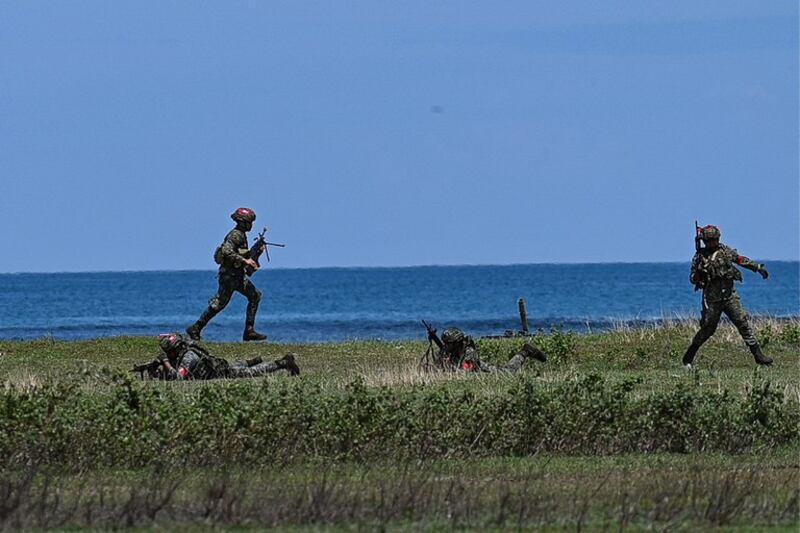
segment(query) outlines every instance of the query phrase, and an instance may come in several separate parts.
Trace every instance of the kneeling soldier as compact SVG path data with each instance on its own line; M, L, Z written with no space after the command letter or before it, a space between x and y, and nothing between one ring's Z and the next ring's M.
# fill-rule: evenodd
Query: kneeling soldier
M690 369L699 348L714 334L720 320L722 313L726 314L736 327L754 357L755 362L760 365L769 365L774 361L763 353L750 326L747 314L742 305L734 283L742 280L742 275L736 265L758 273L765 279L770 276L765 266L739 254L736 250L720 243L721 232L716 226L708 225L698 230L698 238L702 239L704 246L697 249L692 261L690 279L696 289L703 289L703 304L699 330L694 337L683 358L683 364Z

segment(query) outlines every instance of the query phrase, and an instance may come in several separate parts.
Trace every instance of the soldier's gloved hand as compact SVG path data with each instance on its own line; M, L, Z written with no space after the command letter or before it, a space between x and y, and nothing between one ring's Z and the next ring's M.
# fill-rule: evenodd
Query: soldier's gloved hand
M763 266L765 265L760 265L759 268L758 273L763 277L761 278L766 279L769 277L769 273L765 267Z
M244 263L249 266L255 270L259 270L259 265L252 259L248 258L244 260Z

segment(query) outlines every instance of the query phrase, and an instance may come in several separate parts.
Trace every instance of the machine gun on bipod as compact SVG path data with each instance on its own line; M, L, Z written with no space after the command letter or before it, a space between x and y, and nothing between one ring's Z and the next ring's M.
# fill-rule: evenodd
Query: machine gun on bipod
M427 336L429 343L428 347L422 356L419 361L419 367L426 371L442 368L442 362L438 354L444 347L444 343L439 337L435 328L429 323L422 319L421 322L427 331Z
M267 262L271 261L268 249L269 246L273 246L283 248L286 246L285 244L269 242L266 239L266 234L269 228L265 226L259 234L249 251L248 257L257 263L259 268L261 267L259 260L262 254L266 254ZM255 271L254 267L247 266L245 270L248 276L252 275Z

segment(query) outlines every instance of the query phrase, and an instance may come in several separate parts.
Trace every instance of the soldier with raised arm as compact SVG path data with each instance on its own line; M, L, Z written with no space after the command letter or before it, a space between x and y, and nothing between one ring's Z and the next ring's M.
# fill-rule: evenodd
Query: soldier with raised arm
M735 286L735 281L742 281L742 274L737 267L741 267L760 274L763 279L767 279L769 274L765 266L739 254L735 249L720 243L721 232L718 227L710 225L697 229L697 237L703 241L704 247L698 246L691 265L690 281L695 285L695 289L702 289L703 293L700 327L683 357L683 364L689 369L700 347L714 334L722 314L725 313L735 326L759 365L770 365L773 361L762 352L749 322L747 313L743 307Z

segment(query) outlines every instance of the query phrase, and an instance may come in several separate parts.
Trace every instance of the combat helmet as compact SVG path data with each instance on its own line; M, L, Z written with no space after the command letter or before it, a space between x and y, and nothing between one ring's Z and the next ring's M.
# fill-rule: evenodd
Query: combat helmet
M716 226L712 225L705 225L701 230L701 237L704 241L711 240L719 240L721 233L720 229Z
M449 327L442 333L442 341L446 344L454 344L463 341L466 337L463 331L458 328L454 327Z
M167 333L159 335L160 339L159 344L160 348L167 354L173 353L182 347L185 343L183 337L178 333Z
M251 209L245 207L241 207L237 209L230 215L233 220L237 222L248 222L253 223L256 219L256 213Z

